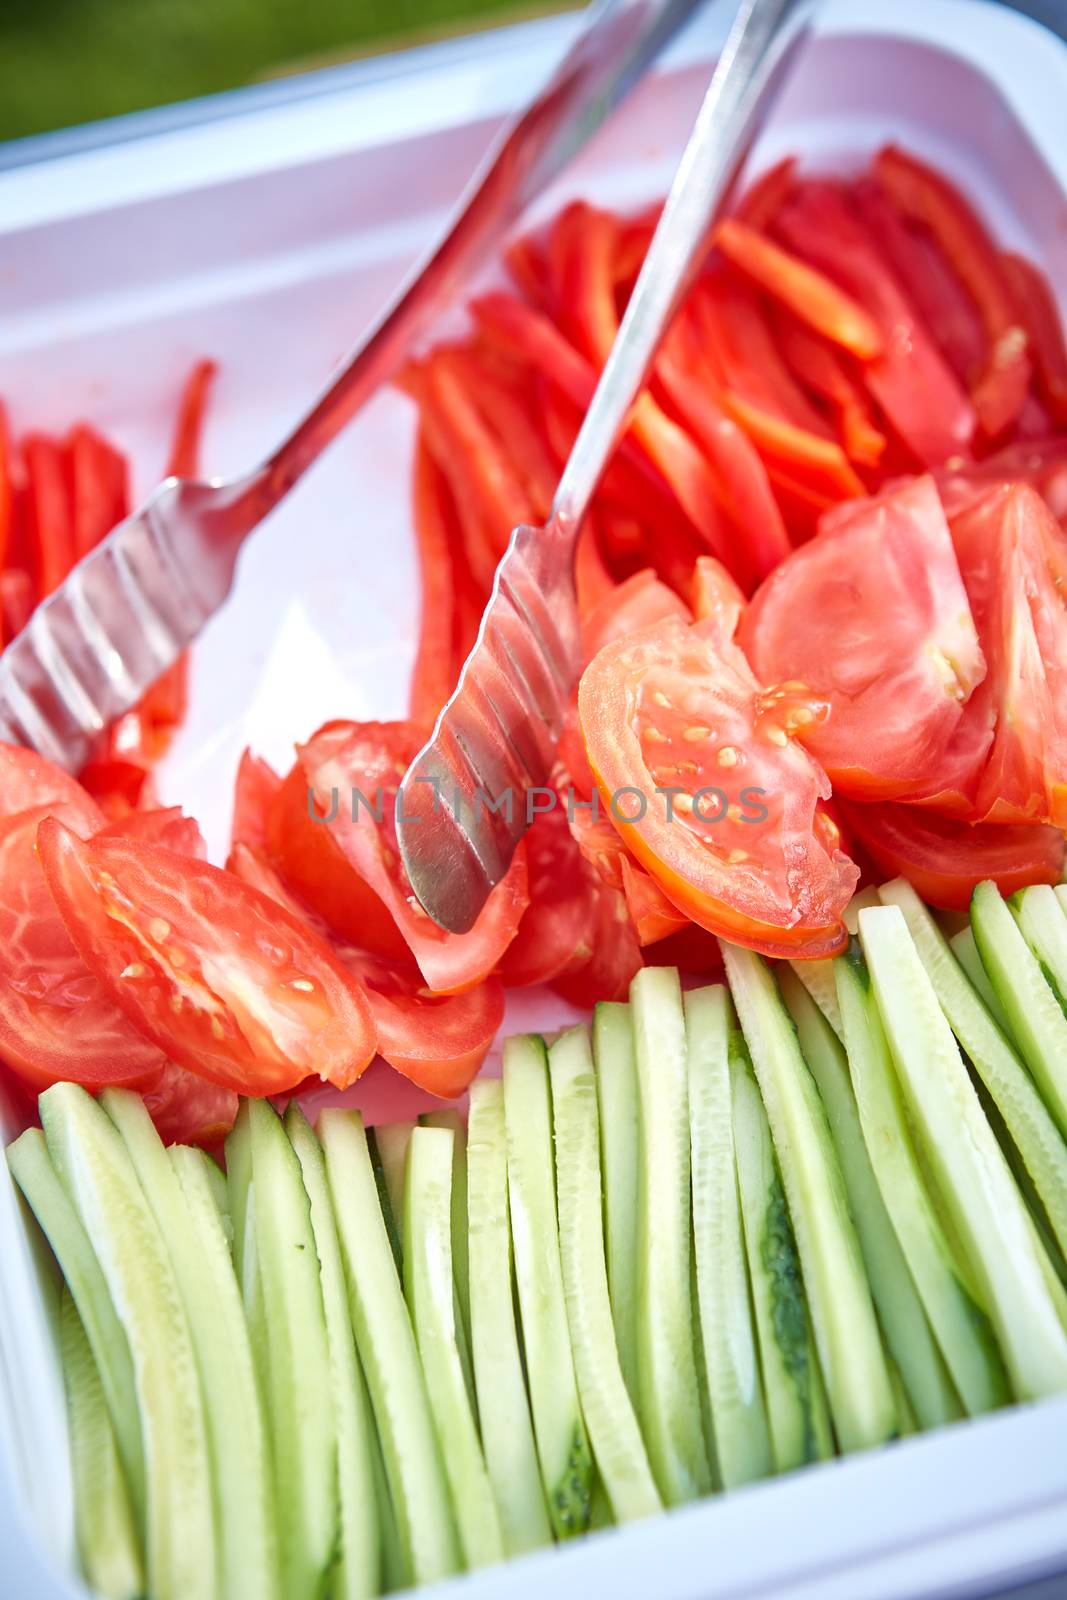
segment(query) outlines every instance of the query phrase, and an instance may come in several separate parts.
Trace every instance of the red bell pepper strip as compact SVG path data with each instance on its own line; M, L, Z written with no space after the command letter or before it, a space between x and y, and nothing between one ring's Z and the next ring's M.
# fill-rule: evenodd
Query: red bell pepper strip
M0 645L12 638L26 626L34 609L34 585L30 574L22 567L9 567L0 574Z
M454 628L454 587L448 530L442 507L445 479L421 436L415 449L413 507L420 582L420 617L418 645L412 676L409 700L410 720L429 729L455 685Z
M217 363L207 358L198 362L191 371L184 388L167 466L167 475L186 477L195 475L199 469L200 448L206 407L211 387L218 370Z
M712 242L726 258L759 288L786 307L804 323L863 362L880 355L884 343L881 330L865 309L830 279L765 236L736 219L726 218L716 226Z
M29 490L29 514L38 592L42 600L61 583L75 563L75 552L71 496L64 451L56 441L41 433L26 436L23 447Z
M977 420L973 407L871 236L839 187L824 182L801 183L778 217L777 230L789 245L833 277L866 306L882 328L887 342L883 355L864 367L865 385L915 460L933 468L956 456L968 456Z
M1028 333L1031 355L1035 366L1038 392L1054 424L1067 427L1067 344L1057 305L1047 278L1033 263L1016 254L1004 253L1000 258L1002 269L1007 278L1019 317Z
M596 509L591 509L587 514L579 534L575 558L575 581L580 618L584 619L614 591L615 581L602 555L598 533L599 517Z
M549 301L548 278L544 249L541 241L532 235L523 235L514 240L505 250L505 264L515 283L529 302L540 310L547 310Z
M1000 438L1018 418L1030 385L1031 369L1026 331L1021 322L998 253L972 206L946 178L898 147L890 146L880 152L874 164L876 178L905 216L931 233L954 268L981 316L988 342L983 369L972 386L972 398L983 433L990 439Z
M736 203L731 206L731 214L752 229L763 231L769 228L796 185L796 157L787 157L765 172L743 191Z
M533 402L515 369L506 377L496 370L476 351L459 347L436 352L434 360L442 360L464 386L486 425L496 434L525 487L537 522L547 519L558 478L558 469Z
M830 440L833 432L827 420L797 384L776 345L769 324L757 297L736 271L720 265L698 282L692 293L691 308L710 372L720 386L732 389L751 404L814 435Z
M11 471L11 450L9 430L5 408L0 403L0 572L6 565L10 546L14 512L14 495Z
M868 400L860 384L854 380L843 359L832 346L784 309L772 318L777 344L796 378L831 408L836 416L841 443L848 457L859 465L874 469L879 465L887 445L886 438L875 422Z
M66 445L72 489L74 545L77 559L90 552L129 512L128 485L128 466L125 457L89 425L79 423L69 433Z
M777 468L833 501L860 496L865 493L865 486L836 441L823 439L771 413L762 410L731 390L726 388L721 396L725 408L753 442L770 469Z

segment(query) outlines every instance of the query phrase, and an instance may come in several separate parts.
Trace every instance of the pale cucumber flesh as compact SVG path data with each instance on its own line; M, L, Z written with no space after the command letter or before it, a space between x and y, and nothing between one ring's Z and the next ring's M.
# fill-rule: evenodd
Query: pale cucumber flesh
M1024 889L1011 897L1011 903L1024 936L1040 963L1044 974L1063 1010L1067 1005L1067 920L1054 889L1045 883Z
M948 942L953 954L974 990L1005 1039L1014 1046L1014 1041L1007 1016L983 966L972 928L969 923L966 928L951 936Z
M603 1002L594 1007L593 1044L599 1100L602 1172L604 1188L604 1223L609 1290L620 1363L631 1400L638 1404L636 1337L636 1253L634 1248L638 1211L639 1124L638 1091L630 1010L625 1003Z

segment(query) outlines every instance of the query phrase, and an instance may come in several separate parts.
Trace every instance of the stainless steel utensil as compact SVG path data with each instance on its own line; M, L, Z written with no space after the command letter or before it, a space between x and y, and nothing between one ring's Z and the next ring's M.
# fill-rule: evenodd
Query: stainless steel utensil
M711 219L810 27L810 10L787 0L743 0L717 66L611 352L558 488L547 525L514 529L473 649L428 742L412 764L397 796L397 826L402 857L417 899L438 924L456 933L470 929L493 886L503 877L528 823L527 796L548 777L579 665L579 624L574 579L574 553L581 522L706 242Z
M130 708L193 639L229 593L241 545L377 388L393 375L416 339L479 263L498 247L512 222L583 145L693 11L699 0L607 0L595 6L582 33L537 99L501 131L444 238L418 267L329 388L276 451L251 473L234 481L167 480L137 512L117 527L37 609L25 630L0 654L0 739L24 743L71 770L81 766L105 725Z

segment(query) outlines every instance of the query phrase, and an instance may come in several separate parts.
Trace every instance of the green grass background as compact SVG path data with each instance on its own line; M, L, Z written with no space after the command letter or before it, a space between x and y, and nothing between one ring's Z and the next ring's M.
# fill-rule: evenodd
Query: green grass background
M559 7L555 0L377 0L0 0L0 139L8 139L220 91L293 70L314 66Z

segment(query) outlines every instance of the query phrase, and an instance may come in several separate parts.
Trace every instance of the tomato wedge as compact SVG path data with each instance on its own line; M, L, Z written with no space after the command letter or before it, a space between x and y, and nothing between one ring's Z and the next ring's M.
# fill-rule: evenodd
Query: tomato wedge
M55 819L45 819L38 830L38 851L50 890L75 945L88 967L138 1029L182 1066L234 1091L259 1095L283 1092L313 1073L343 1089L355 1081L375 1053L376 1029L366 994L309 926L232 874L150 843L115 839L83 840Z
M839 851L829 851L815 830L816 802L830 793L826 775L786 731L778 704L769 705L740 650L724 640L715 621L686 626L670 619L603 649L582 677L578 702L590 762L606 812L615 804L615 823L627 846L679 909L705 928L771 955L820 956L840 949L847 938L841 918L859 873Z
M207 847L196 820L184 815L179 806L142 811L134 811L108 824L97 833L95 837L139 840L155 844L178 853L206 860Z
M565 795L558 795L555 809L538 813L525 837L530 900L513 939L498 968L505 983L514 988L552 981L561 974L587 962L590 956L589 937L596 910L596 891L567 819Z
M139 1091L164 1143L197 1144L209 1149L218 1146L230 1131L236 1118L239 1101L236 1093L172 1063L168 1061L157 1078L140 1087Z
M826 532L799 549L766 581L749 605L738 639L762 683L800 685L829 702L829 715L823 722L798 708L797 736L828 772L837 793L888 798L916 792L928 784L960 722L964 705L985 675L985 665L948 526L933 480L927 477L841 512Z
M0 817L7 817L34 807L46 806L53 803L66 803L95 817L94 827L102 825L103 816L78 780L34 751L12 744L0 743Z
M267 848L270 811L283 781L267 762L246 747L241 756L235 780L234 791L233 816L231 826L231 845L240 842L261 849Z
M321 814L329 820L324 828L343 855L353 874L361 879L388 910L432 991L452 993L472 987L494 969L512 940L528 901L526 861L521 845L506 876L492 892L470 932L453 936L435 925L415 899L400 862L395 823L395 801L400 779L423 743L423 731L408 723L338 723L327 726L299 749L299 764ZM365 948L368 940L358 937L352 941Z
M92 1089L108 1082L140 1086L154 1079L166 1064L159 1047L140 1035L78 953L52 899L36 853L37 828L48 816L57 816L70 828L87 836L99 821L95 808L86 796L81 803L56 802L23 811L0 821L0 1058L37 1093L57 1081L74 1080Z
M927 903L948 910L967 911L975 888L981 882L991 878L1004 895L1033 883L1058 883L1063 873L1065 854L1064 834L1050 826L1018 824L970 824L934 814L921 807L841 802L846 824L880 871L888 876L904 876Z

